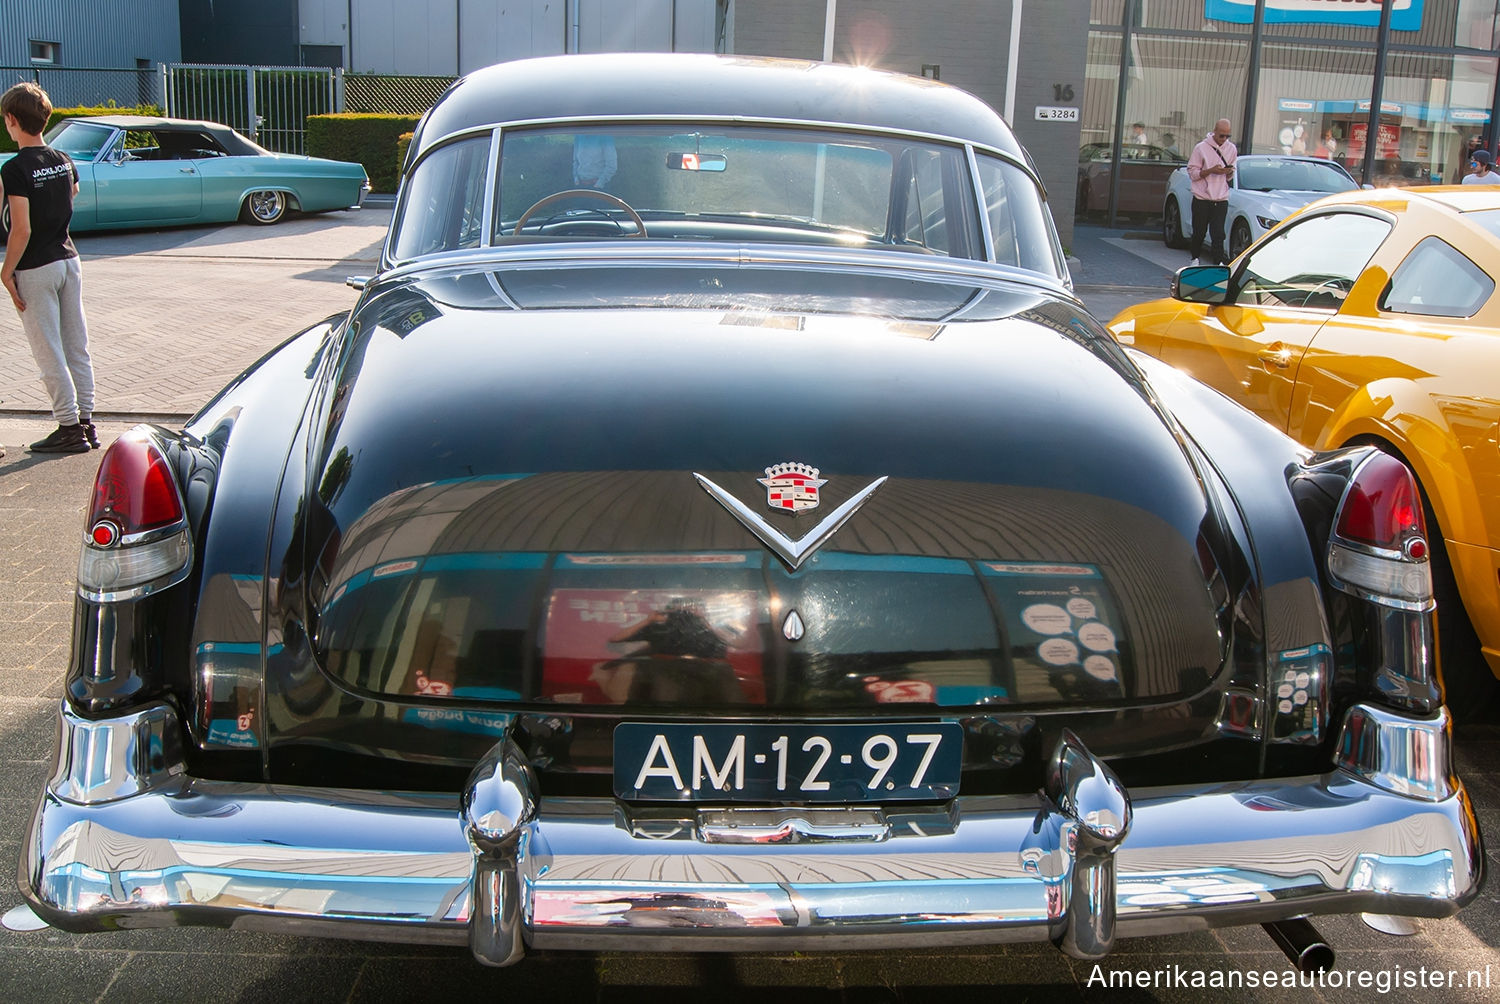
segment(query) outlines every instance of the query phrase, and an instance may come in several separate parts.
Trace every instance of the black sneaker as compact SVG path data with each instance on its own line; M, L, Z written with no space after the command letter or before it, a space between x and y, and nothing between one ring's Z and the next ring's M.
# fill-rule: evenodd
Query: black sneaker
M90 445L84 428L80 423L66 426L61 425L45 438L31 444L29 448L32 453L86 453L90 451Z
M100 444L95 427L91 419L80 417L79 424L83 428L86 439L91 449L100 449Z

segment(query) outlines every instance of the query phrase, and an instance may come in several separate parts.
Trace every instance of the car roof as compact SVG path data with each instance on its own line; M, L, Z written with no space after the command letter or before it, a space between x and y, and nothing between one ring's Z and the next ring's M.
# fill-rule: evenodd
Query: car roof
M193 129L211 131L229 131L230 127L217 123L205 121L146 116L118 115L104 115L102 116L81 116L69 119L69 121L100 124L115 128L141 130Z
M1008 126L988 104L961 89L920 77L841 64L753 57L679 53L619 53L555 56L505 62L469 74L457 81L429 112L414 143L418 152L453 134L497 124L570 118L595 119L608 117L767 120L848 126L950 137L993 148L1029 162Z
M1319 208L1347 204L1379 206L1383 205L1419 203L1455 213L1500 209L1500 186L1475 186L1448 185L1444 186L1423 186L1363 189L1328 196L1308 208Z
M112 128L136 131L194 131L211 133L229 152L244 155L262 154L266 152L231 127L218 122L147 116L117 115L71 117L62 121L101 125Z

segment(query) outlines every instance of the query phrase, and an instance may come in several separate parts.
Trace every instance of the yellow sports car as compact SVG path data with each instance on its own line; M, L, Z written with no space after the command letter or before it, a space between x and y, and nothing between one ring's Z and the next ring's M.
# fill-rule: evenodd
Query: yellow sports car
M1500 303L1493 276L1500 267L1500 187L1449 187L1354 191L1322 199L1293 216L1227 266L1187 266L1173 280L1172 297L1125 309L1109 325L1119 342L1158 357L1238 401L1307 446L1319 449L1371 443L1406 460L1419 477L1431 542L1447 703L1461 716L1475 713L1495 695L1500 668Z

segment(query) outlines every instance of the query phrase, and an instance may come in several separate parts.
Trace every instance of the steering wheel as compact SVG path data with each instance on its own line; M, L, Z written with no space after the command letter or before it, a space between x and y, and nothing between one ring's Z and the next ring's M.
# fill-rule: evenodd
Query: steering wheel
M1321 304L1313 301L1325 296L1335 301L1329 306L1336 311L1354 285L1351 280L1344 278L1330 278L1320 283L1309 291L1301 306L1321 308Z
M623 210L630 218L636 229L636 233L627 236L643 238L647 236L645 224L637 212L625 201L609 193L596 189L573 189L555 193L539 200L522 213L515 226L513 234L520 235L529 219L541 210L563 200L578 197L590 197L606 202L613 208Z

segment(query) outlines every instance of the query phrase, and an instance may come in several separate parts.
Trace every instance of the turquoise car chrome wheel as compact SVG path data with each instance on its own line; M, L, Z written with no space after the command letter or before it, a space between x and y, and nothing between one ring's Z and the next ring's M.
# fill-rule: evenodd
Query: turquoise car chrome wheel
M241 215L245 222L261 225L273 224L282 219L286 212L287 206L286 196L282 192L271 190L254 191L246 198Z

